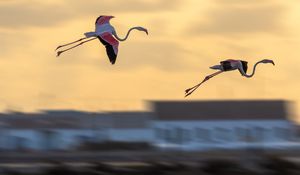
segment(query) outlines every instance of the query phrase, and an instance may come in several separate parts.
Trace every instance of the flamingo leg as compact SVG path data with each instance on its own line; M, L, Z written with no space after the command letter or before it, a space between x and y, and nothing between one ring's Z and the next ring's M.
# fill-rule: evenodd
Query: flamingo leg
M63 45L58 46L55 50L55 51L62 47L70 45L76 43L85 39L88 39L85 37L83 38L81 38L73 42L68 43Z
M57 57L61 55L59 54L61 54L66 51L70 50L79 46L87 42L97 39L98 38L94 38L87 40L80 43L67 49L60 51L57 52Z
M186 97L193 93L199 86L200 88L201 83L202 84L211 78L223 72L222 70L219 71L205 77L203 81L202 81L198 84L192 87L185 90L185 97Z

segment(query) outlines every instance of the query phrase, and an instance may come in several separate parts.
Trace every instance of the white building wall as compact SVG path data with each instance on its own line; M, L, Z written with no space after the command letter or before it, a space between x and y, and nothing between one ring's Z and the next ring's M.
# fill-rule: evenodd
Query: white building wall
M197 120L193 121L148 121L152 123L149 128L141 129L114 129L110 128L100 129L51 129L47 130L33 129L1 129L0 136L0 149L6 149L13 150L20 146L25 148L38 150L57 149L62 149L67 150L79 146L80 142L91 139L93 141L102 141L106 140L117 141L150 142L162 147L172 147L189 150L198 150L212 148L239 148L251 145L261 147L270 147L287 143L291 144L290 140L293 124L286 120L224 120L202 121ZM243 131L250 131L251 135L256 132L258 128L263 129L262 139L247 139L243 135ZM205 139L205 132L209 131L209 139ZM276 130L282 130L283 132L281 136L276 133ZM169 135L169 137L166 136L166 130ZM46 135L48 131L51 135ZM289 133L284 133L286 131Z
M73 148L80 145L84 141L95 141L100 140L98 141L104 140L108 138L108 134L106 130L77 129L46 129L42 130L36 129L2 129L0 136L0 149L11 150L17 149L18 147L22 147L26 149L40 150L55 149L62 149L64 150ZM52 134L50 136L46 134L47 132Z
M90 139L94 136L93 131L92 131L88 129L58 129L54 130L51 130L57 134L57 138L55 139L57 143L56 145L58 149L71 149L77 146L79 146L82 141Z
M150 142L154 141L154 134L153 129L149 128L147 129L110 129L109 132L109 139L113 141L124 141L131 142L129 141L136 142Z
M153 126L155 134L155 144L162 147L176 147L189 150L193 149L222 148L235 148L248 146L267 147L274 145L278 143L289 142L289 138L293 124L286 120L225 120L201 121L197 120L193 121L180 121L156 121ZM204 132L208 135L209 138L204 139L205 135Z
M35 130L27 129L21 129L23 130L15 129L1 129L1 137L0 148L3 149L10 150L17 149L17 147L21 147L29 149L38 149L39 147L38 139L37 138L38 136L36 131Z

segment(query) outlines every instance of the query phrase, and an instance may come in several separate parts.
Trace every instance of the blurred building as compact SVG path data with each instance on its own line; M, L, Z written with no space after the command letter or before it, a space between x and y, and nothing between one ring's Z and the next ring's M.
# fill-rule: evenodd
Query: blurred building
M97 113L78 111L43 111L39 113L18 113L14 112L5 114L0 114L0 150L70 150L78 148L83 143L123 142L148 143L160 149L200 150L215 149L236 149L248 147L257 148L289 148L298 146L295 124L289 118L289 102L278 100L259 101L253 100L244 100L240 101L154 101L150 102L151 108L151 112L119 112Z
M30 114L26 113L16 113L2 114L0 118L0 149L5 150L66 150L73 149L87 142L92 142L96 143L108 141L151 142L149 135L152 133L149 125L151 120L148 112L126 112L104 113L95 113L76 111L43 111L39 113Z
M161 147L172 148L177 148L187 150L215 149L222 148L235 149L248 147L257 148L280 148L298 146L295 129L295 125L289 118L289 102L278 100L259 101L255 100L243 100L239 101L159 101L151 103L154 114L155 120L153 127L156 136L155 143Z

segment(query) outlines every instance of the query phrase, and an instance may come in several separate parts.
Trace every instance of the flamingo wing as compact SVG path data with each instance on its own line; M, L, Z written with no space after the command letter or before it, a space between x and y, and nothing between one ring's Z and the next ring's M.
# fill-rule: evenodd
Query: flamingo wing
M116 60L118 52L118 48L119 42L113 37L111 33L107 32L103 33L98 37L98 38L102 44L106 47L106 51L108 56L111 63L112 64L114 64Z
M221 61L220 63L224 71L228 71L233 70L233 66L231 64L232 62L228 60L224 60L226 61Z

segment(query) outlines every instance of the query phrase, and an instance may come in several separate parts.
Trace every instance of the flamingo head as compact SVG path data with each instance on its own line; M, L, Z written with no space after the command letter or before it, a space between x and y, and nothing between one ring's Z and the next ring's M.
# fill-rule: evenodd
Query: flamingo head
M265 59L260 62L265 63L270 63L274 65L275 65L274 61L273 60Z
M138 26L139 27L136 27L134 28L140 31L144 31L148 36L148 30L145 28Z
M210 69L222 70L222 66L220 65L213 65L215 66L211 66Z
M102 15L97 18L95 23L98 24L102 25L101 24L109 23L110 19L114 18L114 16L110 16Z

